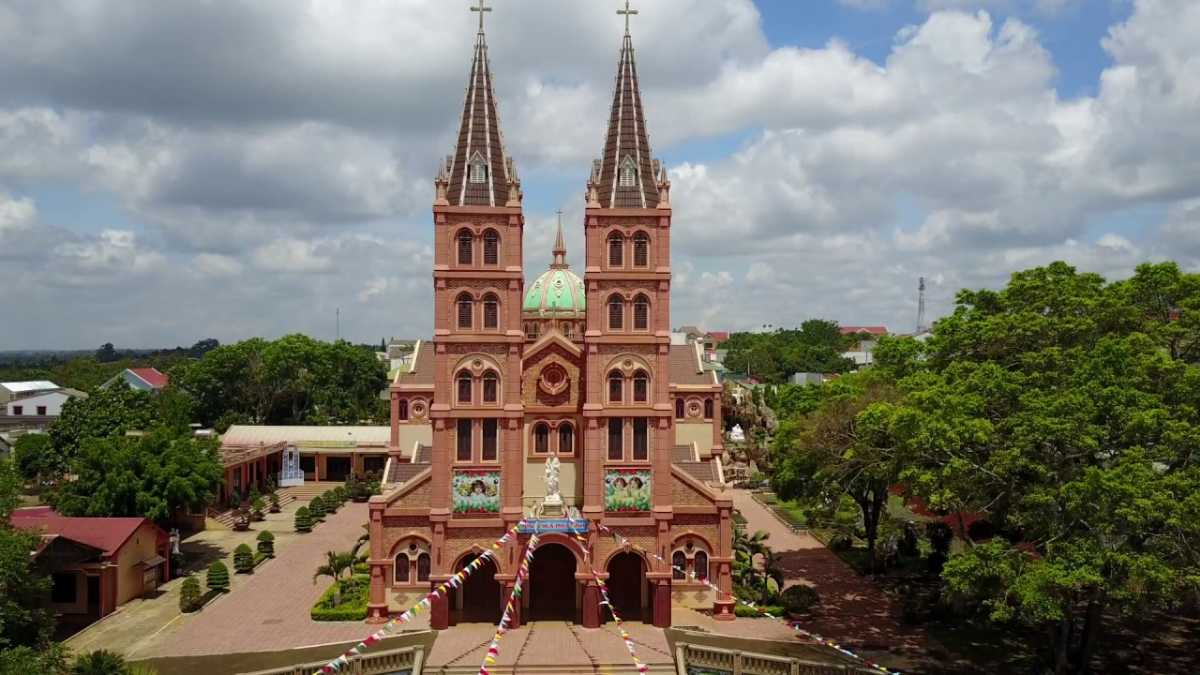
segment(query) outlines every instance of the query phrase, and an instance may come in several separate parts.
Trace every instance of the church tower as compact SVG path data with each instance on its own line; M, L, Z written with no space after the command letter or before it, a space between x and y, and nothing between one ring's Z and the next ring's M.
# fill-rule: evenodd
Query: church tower
M594 162L588 185L585 218L585 275L587 318L584 338L588 367L584 409L588 454L586 466L584 513L588 518L603 518L606 509L606 495L614 490L612 483L628 482L650 473L651 515L659 555L666 559L672 508L671 452L674 445L674 417L669 390L670 356L670 185L660 161L652 160L628 19L636 11L625 9L626 30L620 50L612 104L602 157ZM654 605L669 612L670 568L660 563L646 575L665 596Z

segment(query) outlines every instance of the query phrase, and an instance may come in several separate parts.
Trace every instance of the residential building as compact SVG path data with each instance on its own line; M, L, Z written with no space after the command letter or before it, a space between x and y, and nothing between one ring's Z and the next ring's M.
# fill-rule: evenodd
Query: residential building
M0 410L6 409L6 404L17 399L41 393L61 389L52 381L37 381L0 382Z
M102 384L100 388L108 388L118 383L123 383L127 386L136 390L155 392L163 390L169 383L169 376L154 368L147 367L143 368L128 368Z

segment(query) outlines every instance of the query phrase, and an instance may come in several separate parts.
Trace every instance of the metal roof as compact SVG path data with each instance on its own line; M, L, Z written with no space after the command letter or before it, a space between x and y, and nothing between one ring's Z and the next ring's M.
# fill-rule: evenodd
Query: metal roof
M0 383L0 387L2 387L13 393L22 393L60 389L58 385L50 381L42 381L4 382Z

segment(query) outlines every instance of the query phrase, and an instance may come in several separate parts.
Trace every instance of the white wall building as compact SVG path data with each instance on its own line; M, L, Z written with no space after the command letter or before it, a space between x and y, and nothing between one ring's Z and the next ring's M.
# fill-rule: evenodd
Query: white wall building
M72 394L59 390L40 393L10 401L5 404L5 414L11 417L33 416L42 417L57 417L61 415L63 405L72 398Z

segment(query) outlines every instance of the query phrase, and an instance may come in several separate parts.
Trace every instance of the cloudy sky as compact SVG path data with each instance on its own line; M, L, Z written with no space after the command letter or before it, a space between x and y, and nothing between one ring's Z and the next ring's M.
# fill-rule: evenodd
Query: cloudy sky
M1200 2L1180 0L642 0L633 30L653 150L670 166L675 213L673 323L730 329L791 325L815 316L906 331L915 324L917 278L928 276L930 314L948 311L958 288L1002 285L1010 272L1060 258L1116 279L1141 261L1170 258L1195 271L1200 262ZM0 348L92 348L109 340L120 346L160 346L301 332L330 339L340 307L342 335L360 341L431 331L431 202L437 161L448 152L461 108L476 20L461 0L0 0ZM548 263L555 210L564 210L572 261L581 259L583 189L591 160L600 153L622 27L615 0L496 0L487 31L507 143L525 181L527 271L535 275Z

